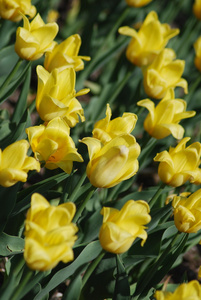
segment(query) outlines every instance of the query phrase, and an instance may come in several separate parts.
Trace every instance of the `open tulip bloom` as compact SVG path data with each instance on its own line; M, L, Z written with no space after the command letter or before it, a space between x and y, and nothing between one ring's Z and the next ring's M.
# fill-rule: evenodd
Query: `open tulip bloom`
M30 23L26 16L23 15L23 19L24 23L23 27L18 27L16 34L15 52L23 59L28 60L36 60L40 58L45 52L53 48L54 44L53 40L57 34L58 30L58 26L55 22L51 23L45 24L40 15L41 14L37 14L35 18Z
M113 138L124 134L130 134L133 130L135 126L137 121L137 117L135 114L131 113L123 113L122 117L119 117L112 120L111 119L112 114L111 109L109 104L107 104L106 114L105 118L100 120L95 123L94 128L92 132L94 138L98 139L104 144L108 142Z
M157 56L166 45L170 39L179 33L179 29L171 29L168 24L161 24L155 11L151 11L147 16L144 21L138 32L134 29L126 26L119 28L119 33L123 35L129 36L132 38L130 42L126 51L126 55L128 60L135 65L141 67L146 66L152 63Z
M185 101L181 99L175 99L173 89L169 89L164 98L159 102L157 106L155 106L154 102L148 99L142 100L137 102L137 105L147 108L149 112L144 122L144 129L153 137L157 139L161 139L166 137L171 134L172 134L174 138L179 139L183 137L184 133L184 129L179 123L183 119L192 117L197 113L194 111L186 111L186 105L187 105Z
M11 21L16 22L20 21L22 18L22 14L30 16L32 18L35 16L36 12L36 7L32 5L31 4L31 0L0 0L0 17Z
M41 195L37 193L33 193L31 201L31 207L28 211L25 223L25 246L24 257L27 264L31 269L43 271L49 270L53 268L61 261L66 263L72 260L74 256L72 248L77 237L75 234L78 229L76 225L71 222L76 210L75 203L70 202L57 206L53 206Z
M168 185L175 187L181 186L188 180L192 183L201 184L201 170L199 167L200 163L201 149L201 145L198 141L186 147L186 143L190 140L189 136L181 140L175 148L170 147L169 151L163 151L157 154L154 160L160 162L158 170L158 173L161 180Z
M56 68L60 70L60 71L66 68L72 67L75 71L79 71L83 69L84 68L84 64L83 60L89 61L91 57L85 56L78 56L78 54L81 44L81 37L77 34L76 34L67 38L66 40L59 44L55 43L54 48L50 51L47 52L45 56L44 65L45 69L49 71L50 72L54 69Z
M36 108L42 120L49 121L56 117L62 117L67 123L70 127L74 127L79 121L79 117L83 122L85 119L84 112L80 103L75 97L78 96L83 95L89 92L89 89L83 89L76 93L75 90L75 72L73 68L68 68L61 71L61 72L57 69L55 69L50 73L41 66L37 66L38 83L38 87L36 99Z
M185 61L177 59L175 60L176 56L175 52L171 49L165 48L167 49L162 50L154 60L149 66L143 69L143 83L145 91L148 96L156 99L160 99L164 97L166 93L169 88L182 87L185 93L189 92L188 91L188 85L186 80L181 77L183 73L185 65Z
M188 197L176 196L173 198L172 205L174 209L174 218L175 224L177 228L180 232L194 233L200 230L201 228L201 189L199 189Z
M5 187L9 187L17 183L18 181L25 182L27 181L27 173L31 170L35 170L39 172L40 170L40 164L35 158L27 156L27 152L29 148L29 143L25 140L19 140L5 148L3 151L0 148L0 185Z
M77 151L74 143L72 139L69 135L70 130L67 124L63 120L59 118L55 118L46 125L42 125L30 127L26 129L26 133L28 134L28 138L35 156L37 160L45 164L45 167L52 170L53 169L60 168L67 173L70 174L72 170L73 165L73 161L83 162L81 155Z
M137 173L139 166L138 160L137 159L140 153L140 147L133 136L129 134L123 134L125 135L118 136L112 139L107 143L103 145L100 140L94 138L88 137L82 139L81 142L87 145L89 154L89 158L90 160L87 166L87 175L92 185L96 187L110 188L116 185L122 181L129 179Z
M140 200L136 201L132 200L128 200L124 205L120 211L116 209L107 207L103 207L101 213L103 216L103 223L100 230L99 237L100 242L102 247L107 251L118 254L126 252L131 246L135 239L138 237L142 239L141 246L143 246L147 238L146 228L144 225L150 222L151 218L149 214L150 211L147 202Z

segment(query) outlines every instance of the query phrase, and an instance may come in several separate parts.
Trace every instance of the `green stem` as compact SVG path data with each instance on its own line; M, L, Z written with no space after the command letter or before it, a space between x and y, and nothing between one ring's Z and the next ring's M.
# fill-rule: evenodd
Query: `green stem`
M97 266L100 262L104 256L106 252L104 251L106 250L102 250L101 252L96 258L89 266L86 271L83 277L82 285L82 289L83 288L90 277Z
M70 202L74 202L75 199L78 193L80 188L84 182L86 178L86 173L84 173L80 179L77 185L73 191L69 199Z
M164 260L167 256L172 250L180 234L179 230L175 235L172 240L169 244L161 254L156 260L155 262L146 274L143 279L143 282L140 283L135 292L136 296L133 298L131 299L138 299L138 298L140 295L145 289L149 283L150 281L154 276L160 266L163 262Z
M20 58L19 58L16 64L13 69L9 74L3 83L0 88L0 99L4 93L4 91L11 81L17 71L21 64L23 60Z
M166 185L166 184L162 182L158 189L149 202L149 205L151 209L154 205L156 201L160 195L162 191Z
M81 215L88 201L92 196L96 188L92 186L91 187L87 196L81 204L78 209L76 213L74 219L73 217L73 221L75 224Z
M14 294L11 298L11 300L17 300L21 299L20 295L23 291L25 287L29 281L32 275L33 275L33 271L32 270L28 270L24 276L22 280L19 284L17 289L14 293Z

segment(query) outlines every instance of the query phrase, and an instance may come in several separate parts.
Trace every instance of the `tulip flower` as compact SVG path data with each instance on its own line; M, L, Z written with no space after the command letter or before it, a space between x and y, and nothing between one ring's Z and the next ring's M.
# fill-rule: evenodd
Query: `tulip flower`
M174 219L175 225L180 232L194 233L198 232L201 228L201 189L199 189L188 197L175 196L172 201L172 205L174 209Z
M61 168L65 172L69 174L71 173L73 165L73 161L83 162L81 155L77 151L74 143L72 139L69 135L69 128L67 124L63 120L58 117L49 122L47 125L42 125L30 127L26 129L26 133L28 134L28 138L30 143L36 159L45 164L45 167L52 170L52 169Z
M156 291L154 295L155 299L158 300L189 300L187 299L200 300L201 298L201 286L198 281L194 280L187 283L184 283L178 286L174 292L160 291Z
M119 33L128 36L132 37L127 49L126 54L127 58L131 63L140 67L148 65L152 63L154 59L161 51L166 45L170 39L179 33L179 29L171 29L168 24L161 24L155 11L151 11L147 16L138 32L134 29L126 26L119 28Z
M94 138L86 137L80 141L88 146L89 158L90 160L87 166L87 175L92 185L96 187L108 188L112 187L125 180L130 178L135 175L139 168L139 164L137 159L140 153L140 147L133 136L128 134L123 134L125 135L115 137L107 143L103 145L100 140Z
M40 58L45 52L50 50L53 48L54 44L53 40L57 34L58 30L58 26L55 22L46 24L44 22L38 13L35 18L29 23L27 17L23 15L24 24L23 27L18 27L16 33L16 37L15 50L19 57L26 60L36 60Z
M147 238L147 232L145 231L146 227L144 225L150 222L151 218L149 214L150 211L148 203L142 200L135 201L133 200L128 200L124 205L120 211L116 209L108 207L103 207L101 213L103 216L103 223L100 230L99 238L102 248L109 252L118 254L126 252L131 246L135 239L138 237L142 239L141 246L143 246Z
M187 147L186 148L186 143L190 140L189 136L181 140L175 148L170 147L169 152L165 151L158 153L154 159L154 161L158 161L160 162L158 170L158 173L161 180L168 185L176 187L183 185L188 180L192 183L201 184L201 170L199 169L201 152L201 143L196 142Z
M186 111L186 102L181 99L175 99L173 89L167 91L165 96L159 103L155 108L154 102L148 99L142 100L136 103L138 105L144 107L148 109L149 113L144 122L144 129L153 137L157 139L161 139L166 137L171 134L172 134L174 138L179 139L183 137L184 133L184 129L179 123L183 119L192 117L197 113L194 111Z
M78 230L77 226L72 222L76 209L75 204L71 202L64 203L58 206L53 206L41 195L37 193L34 193L31 198L31 206L28 211L25 223L25 243L24 258L29 268L34 270L45 271L53 268L61 261L65 263L73 260L74 256L72 248L77 237L75 234Z
M38 77L38 85L36 99L36 108L39 114L41 119L45 121L49 121L56 117L60 117L64 118L67 123L70 127L74 127L79 121L79 116L82 122L85 120L83 110L81 105L75 97L78 96L83 95L89 92L89 89L83 89L76 93L75 90L75 71L71 68L65 69L61 72L57 69L55 69L50 73L41 66L37 66L36 70Z
M91 57L85 56L78 56L78 54L81 44L81 40L80 35L76 34L69 37L61 43L59 44L55 43L54 48L46 53L45 58L44 64L44 68L50 72L57 67L60 71L66 68L72 67L75 71L79 71L83 69L84 65L83 60L89 61Z
M131 113L124 113L122 117L120 117L116 118L111 121L111 117L112 115L110 106L107 103L106 116L104 119L102 119L95 123L93 132L93 137L100 140L103 144L104 144L109 141L113 138L119 135L131 133L133 130L137 121L137 117L135 114Z
M40 170L40 166L39 162L35 160L35 158L27 156L27 152L29 148L29 143L25 140L19 140L5 148L3 151L0 148L0 185L4 187L9 187L15 184L20 181L22 182L26 182L27 180L27 173L31 170L36 170L38 173Z
M193 12L197 19L201 20L201 0L195 0L193 6Z
M152 0L126 0L126 2L129 6L134 7L142 7L150 3Z
M58 20L59 16L60 16L58 11L53 9L51 9L48 11L47 18L47 22L49 23L56 22Z
M35 16L36 12L36 7L32 5L31 4L31 0L0 0L0 17L11 21L16 22L20 21L22 18L22 14L27 15L32 18Z
M188 91L188 85L186 80L181 77L183 73L185 65L185 60L175 60L175 52L171 49L165 49L161 51L161 52L149 66L143 70L143 74L144 78L143 82L145 91L148 96L156 99L160 99L164 97L166 93L169 88L174 88L178 86L184 88L184 92L187 93Z
M194 44L195 54L196 54L195 56L194 63L197 69L201 72L201 35L196 41Z

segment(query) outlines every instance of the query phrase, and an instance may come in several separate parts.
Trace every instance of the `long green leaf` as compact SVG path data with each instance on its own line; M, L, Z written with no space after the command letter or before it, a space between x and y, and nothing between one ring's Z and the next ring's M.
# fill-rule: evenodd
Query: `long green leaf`
M99 241L95 241L86 246L80 254L74 261L73 263L57 272L51 279L48 283L45 288L44 288L38 293L34 299L35 300L41 300L46 294L72 275L73 275L76 270L80 267L86 264L90 261L94 259L101 253L102 249L100 245Z

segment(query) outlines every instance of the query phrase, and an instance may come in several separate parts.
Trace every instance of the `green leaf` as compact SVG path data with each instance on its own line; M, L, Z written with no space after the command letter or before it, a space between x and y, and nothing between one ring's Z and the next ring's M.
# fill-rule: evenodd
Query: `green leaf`
M20 238L21 237L11 236L4 233L1 233L0 236L0 242L1 240L0 247L0 256L7 256L22 253L24 248L24 239Z
M15 110L12 117L12 122L14 122L18 123L20 120L23 114L26 109L27 105L27 98L29 91L30 87L31 73L31 66L29 66L27 73L27 75L25 79L21 93L16 105Z
M61 182L67 178L70 175L64 172L63 173L55 175L40 182L35 184L28 188L24 190L19 193L17 199L19 202L17 203L11 216L13 217L23 211L28 209L30 205L30 199L32 194L35 193L35 192L44 194L44 193L57 184Z
M117 272L115 286L114 294L113 296L113 300L130 300L130 286L128 280L128 276L120 256L118 255L116 256Z
M23 68L16 79L11 82L3 92L3 94L1 94L0 99L0 103L1 103L7 99L17 88L23 80L32 62L31 61L27 63L25 67L23 67Z
M82 277L80 274L74 278L75 279L71 281L69 286L64 294L62 298L62 300L78 300L80 296L82 287Z
M93 260L101 253L102 249L100 245L99 241L95 241L86 246L75 260L68 266L60 270L55 274L44 288L38 293L34 299L35 300L41 300L44 296L61 283L75 273L77 269L83 266L88 263L88 262Z
M6 138L1 141L1 148L4 148L18 140L25 138L26 138L26 136L25 129L31 125L31 120L29 112L26 110L23 115L19 123L15 128Z
M0 187L0 200L1 204L0 215L0 234L4 229L4 228L13 209L16 201L19 184L18 183L13 186L8 188Z

